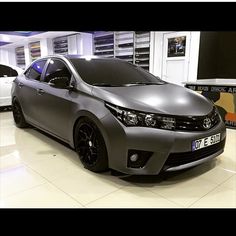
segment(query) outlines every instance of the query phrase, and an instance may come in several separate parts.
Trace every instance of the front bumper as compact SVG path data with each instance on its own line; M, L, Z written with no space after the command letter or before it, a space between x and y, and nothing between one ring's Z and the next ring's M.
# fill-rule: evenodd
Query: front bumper
M205 131L174 131L142 127L126 127L117 120L112 114L109 114L101 120L103 129L102 132L104 136L108 152L109 166L110 168L127 174L142 175L154 175L158 174L162 171L178 170L188 168L202 163L219 155L223 152L226 135L226 131L225 124L221 121L215 126L209 130ZM191 153L191 144L193 140L195 140L213 135L221 132L221 146L211 152L200 159L194 159L178 165L172 166L167 166L166 161L171 154L175 154L186 153ZM140 168L134 168L128 167L128 156L129 150L139 150L152 152L152 154L144 166ZM214 145L211 146L214 150Z

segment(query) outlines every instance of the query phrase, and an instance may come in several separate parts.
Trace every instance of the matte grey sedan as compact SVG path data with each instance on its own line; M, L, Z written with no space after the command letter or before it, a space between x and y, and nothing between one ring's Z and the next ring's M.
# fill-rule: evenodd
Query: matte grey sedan
M192 167L207 161L221 154L224 149L226 137L226 129L217 109L211 101L201 95L186 88L166 82L133 64L118 59L96 58L83 58L73 55L65 56L51 56L39 59L33 62L26 71L15 79L12 89L12 103L14 120L17 126L22 128L30 124L64 141L76 150L85 168L95 172L99 172L111 169L128 174L147 174L154 175L164 171L173 171Z

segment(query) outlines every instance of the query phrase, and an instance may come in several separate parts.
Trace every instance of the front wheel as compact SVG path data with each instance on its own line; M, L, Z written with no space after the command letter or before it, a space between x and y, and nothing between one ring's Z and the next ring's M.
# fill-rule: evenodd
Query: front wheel
M19 103L15 98L12 103L12 108L13 116L16 126L20 128L24 128L27 127L27 124L24 117L21 107Z
M84 167L94 172L102 172L108 170L108 159L106 146L102 135L98 128L90 119L86 118L81 118L77 124L75 130L75 145L76 151L78 154L82 163L83 163Z

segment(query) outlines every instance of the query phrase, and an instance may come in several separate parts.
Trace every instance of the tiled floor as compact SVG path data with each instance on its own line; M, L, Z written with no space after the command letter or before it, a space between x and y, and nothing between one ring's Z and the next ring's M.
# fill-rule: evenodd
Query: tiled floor
M124 208L142 208L201 208L236 207L236 130L227 129L227 140L225 152L215 160L185 171L169 173L157 176L126 176L120 177L111 175L110 172L100 174L96 174L84 169L80 162L76 153L68 147L47 136L35 129L20 129L16 128L13 121L11 112L0 112L0 207L4 208L13 207L36 207L97 208L115 208L119 207Z

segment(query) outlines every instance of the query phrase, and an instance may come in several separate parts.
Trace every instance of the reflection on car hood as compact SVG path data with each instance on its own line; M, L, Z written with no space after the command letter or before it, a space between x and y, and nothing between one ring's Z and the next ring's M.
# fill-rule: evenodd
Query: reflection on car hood
M168 83L163 85L150 85L140 86L118 87L94 87L93 91L93 95L113 104L123 107L141 111L157 113L162 113L176 115L200 116L208 114L212 109L212 103L204 97L196 92L189 90L191 89L184 88L180 86Z

